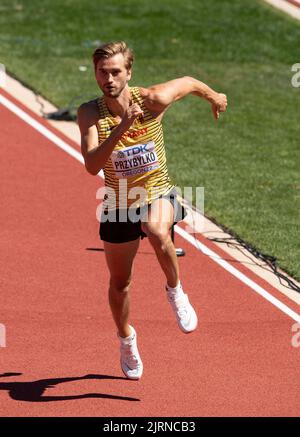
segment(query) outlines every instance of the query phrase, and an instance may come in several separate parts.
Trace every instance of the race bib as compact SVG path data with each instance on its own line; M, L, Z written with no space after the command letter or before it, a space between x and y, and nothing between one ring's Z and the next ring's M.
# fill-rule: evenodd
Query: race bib
M128 178L134 176L142 175L154 170L156 170L160 167L158 159L155 148L155 144L153 140L145 144L139 144L125 148L121 150L113 151L111 155L111 159L114 169L117 178Z

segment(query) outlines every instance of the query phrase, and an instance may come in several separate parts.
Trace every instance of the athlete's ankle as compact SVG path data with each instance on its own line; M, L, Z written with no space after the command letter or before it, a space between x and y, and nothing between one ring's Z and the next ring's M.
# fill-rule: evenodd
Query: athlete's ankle
M173 282L174 281L169 281L172 283L172 287L170 284L169 286L169 282L168 280L167 282L167 286L166 284L167 289L174 290L180 287L181 285L181 283L179 279L178 280L175 286L173 285L175 281Z
M184 294L183 291L182 286L180 280L179 280L177 285L175 286L177 287L170 287L167 283L166 287L167 293L171 296L176 299L180 297Z
M123 328L118 330L118 335L120 339L126 339L132 335L133 331L131 326L129 325L128 325Z

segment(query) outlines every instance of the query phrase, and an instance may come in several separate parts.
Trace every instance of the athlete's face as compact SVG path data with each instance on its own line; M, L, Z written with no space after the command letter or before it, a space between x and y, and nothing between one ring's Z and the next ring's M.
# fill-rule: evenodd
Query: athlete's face
M105 96L112 98L117 98L122 92L124 88L127 84L131 77L131 70L127 70L125 66L125 60L123 54L119 53L107 59L101 59L98 61L95 73L97 82L99 86L103 92Z

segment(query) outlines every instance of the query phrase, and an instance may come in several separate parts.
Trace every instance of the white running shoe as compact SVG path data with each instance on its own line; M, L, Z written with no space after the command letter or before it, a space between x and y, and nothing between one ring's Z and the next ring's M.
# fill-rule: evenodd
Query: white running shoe
M168 302L169 301L176 316L177 321L180 328L184 333L189 333L193 331L197 328L198 322L197 314L192 306L189 301L188 297L189 296L182 291L177 298L174 294L166 286Z
M132 333L129 337L123 338L118 335L119 340L120 338L121 367L123 372L126 377L133 380L137 380L141 378L143 371L143 364L140 357L137 346L137 336L136 332L132 326L130 326Z

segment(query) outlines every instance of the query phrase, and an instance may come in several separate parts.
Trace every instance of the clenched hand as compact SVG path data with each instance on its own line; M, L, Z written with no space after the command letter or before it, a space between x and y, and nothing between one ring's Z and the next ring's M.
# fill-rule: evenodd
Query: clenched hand
M216 97L214 102L212 104L212 111L214 116L216 120L219 118L220 114L220 112L225 112L227 107L227 97L225 94L219 93L218 93Z

